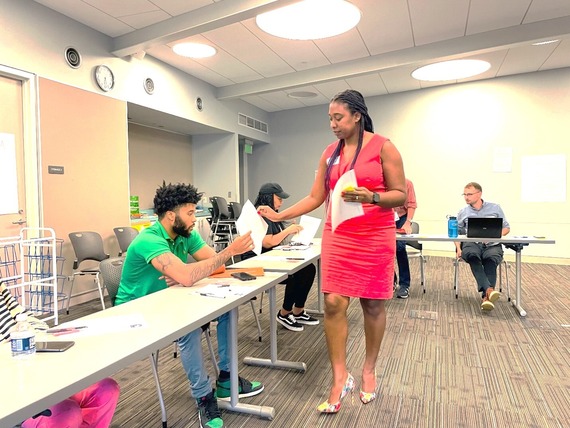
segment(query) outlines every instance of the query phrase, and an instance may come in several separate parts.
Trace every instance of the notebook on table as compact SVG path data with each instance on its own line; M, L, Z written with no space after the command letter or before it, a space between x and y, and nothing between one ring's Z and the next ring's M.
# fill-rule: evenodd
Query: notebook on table
M467 238L499 238L502 236L503 220L502 218L492 217L470 217L467 221Z

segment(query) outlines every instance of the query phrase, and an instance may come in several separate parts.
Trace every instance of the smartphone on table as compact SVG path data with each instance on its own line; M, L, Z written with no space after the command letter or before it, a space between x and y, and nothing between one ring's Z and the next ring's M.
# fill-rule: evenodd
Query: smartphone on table
M232 273L231 276L240 280L244 281L255 280L256 278L257 277L246 272L235 272L237 273Z
M36 344L36 352L63 352L71 347L76 343L73 341L37 341Z

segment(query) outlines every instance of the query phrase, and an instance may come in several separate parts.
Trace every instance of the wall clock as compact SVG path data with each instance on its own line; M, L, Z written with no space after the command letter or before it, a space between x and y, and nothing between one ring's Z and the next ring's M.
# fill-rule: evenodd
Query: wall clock
M114 85L114 76L110 68L104 65L98 65L95 69L95 78L96 82L100 89L106 92L111 90Z

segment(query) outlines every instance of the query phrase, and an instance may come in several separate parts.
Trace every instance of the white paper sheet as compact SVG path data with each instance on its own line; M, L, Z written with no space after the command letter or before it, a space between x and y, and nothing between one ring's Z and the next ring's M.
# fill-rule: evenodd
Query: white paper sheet
M313 217L306 215L302 215L299 224L303 229L291 239L291 242L304 244L305 245L309 245L316 234L321 223L321 219Z
M357 182L354 170L349 170L339 178L332 193L331 200L331 209L332 231L334 232L337 226L346 220L363 215L364 211L361 202L346 202L341 196L342 191L349 186L357 187Z
M262 249L262 242L267 232L268 226L264 219L258 214L256 209L252 202L249 200L242 206L242 211L236 222L236 227L239 234L242 235L250 231L255 246L253 250L257 256L260 254Z

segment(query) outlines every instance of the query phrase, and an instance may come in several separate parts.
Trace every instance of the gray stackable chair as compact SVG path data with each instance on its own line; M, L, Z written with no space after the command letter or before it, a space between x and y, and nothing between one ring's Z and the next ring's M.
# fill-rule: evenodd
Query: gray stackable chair
M82 231L69 233L69 237L76 257L73 264L74 271L72 275L72 280L67 301L67 306L66 311L69 313L70 300L74 283L77 276L83 276L90 275L94 277L94 281L98 288L100 298L103 310L105 308L103 290L99 277L99 263L104 260L110 258L109 254L105 253L102 237L99 233L90 231ZM89 261L100 262L93 266L83 268L79 268L84 261Z
M504 271L505 280L507 291L507 297L509 302L511 301L508 271L509 271L509 266L506 260L503 259L498 268L498 274L499 290L502 294L503 282L503 267ZM459 269L460 263L468 264L461 258L454 258L454 287L456 300L458 298L459 290Z
M130 227L117 227L113 229L113 230L118 242L120 250L118 256L121 256L128 251L127 250L130 244L135 238L139 234L138 230L134 228L129 226Z
M114 306L120 283L125 257L115 257L104 260L100 263L100 272L112 303ZM159 402L161 409L163 427L167 428L167 416L166 409L162 392L158 372L158 368L159 350L157 350L149 356L152 370L156 385ZM214 368L217 372L217 363L210 336L210 331L209 322L202 327Z
M218 251L224 248L233 241L233 238L235 233L235 221L230 212L228 204L225 198L218 196L210 197L210 201L212 205L213 215L211 225L211 240L216 251ZM231 262L235 262L233 256Z

